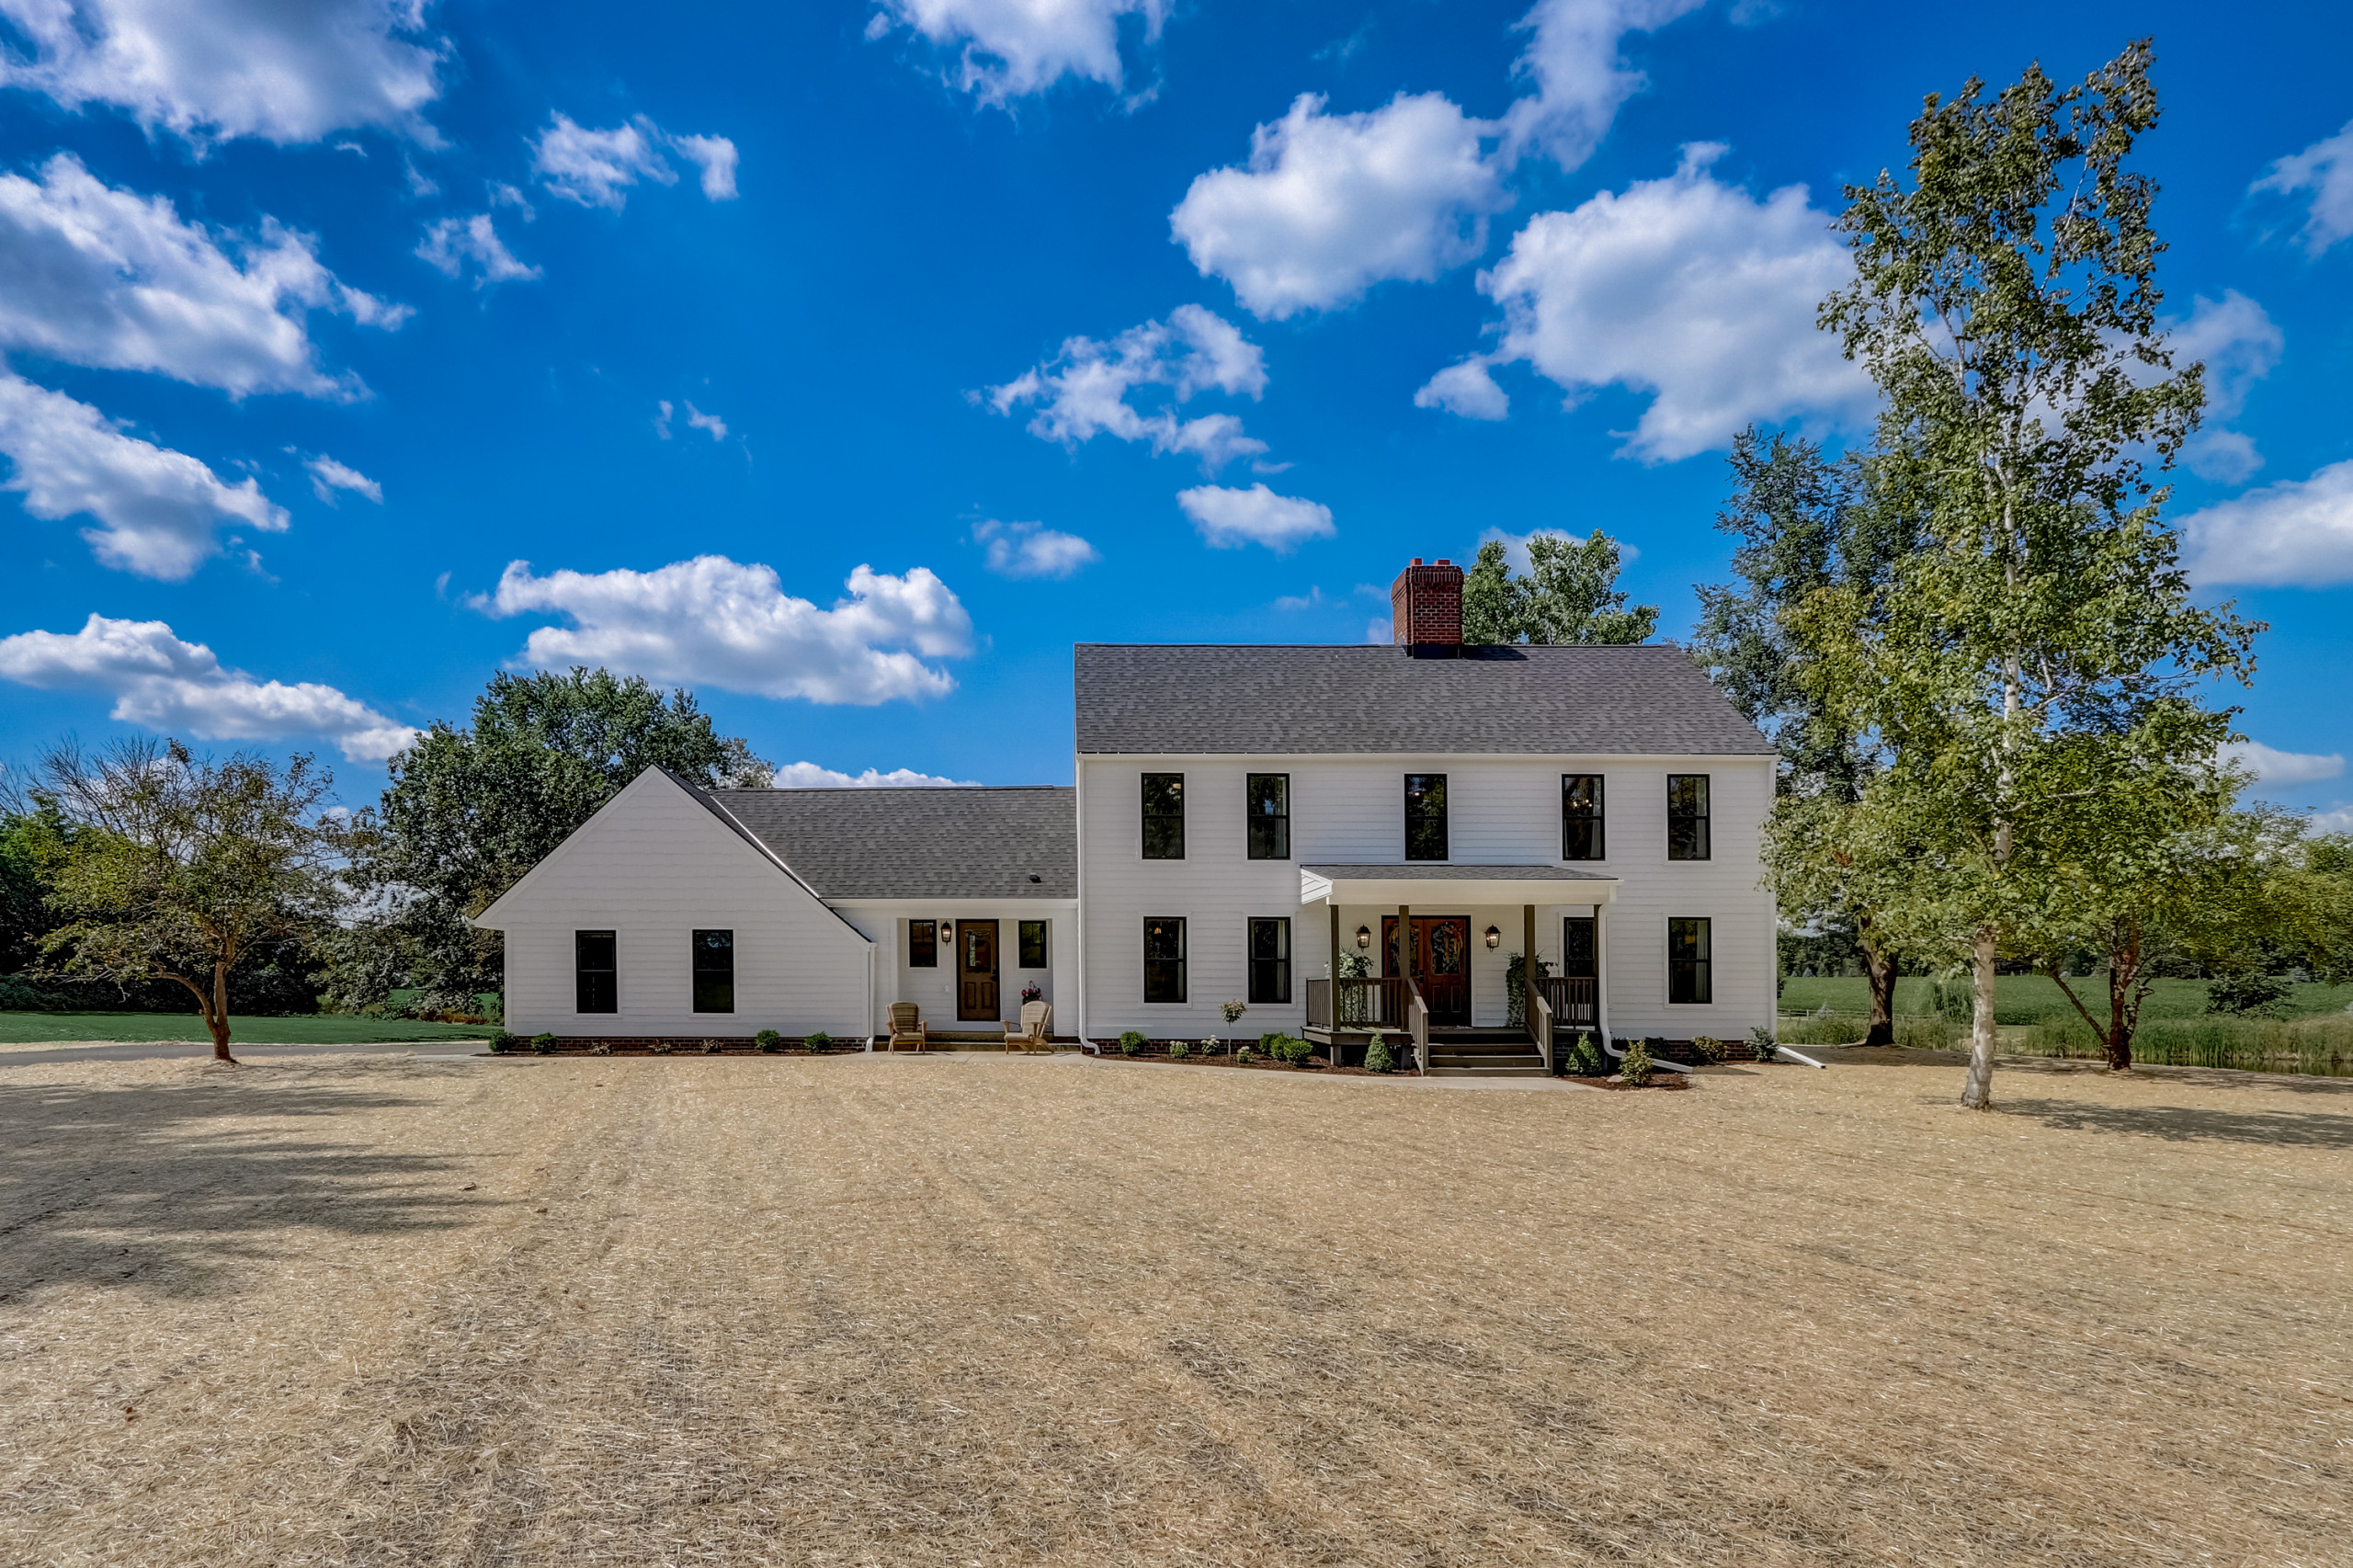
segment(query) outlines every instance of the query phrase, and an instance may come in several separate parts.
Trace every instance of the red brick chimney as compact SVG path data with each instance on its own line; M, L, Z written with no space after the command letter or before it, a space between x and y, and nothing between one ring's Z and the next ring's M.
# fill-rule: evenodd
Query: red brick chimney
M1449 653L1461 645L1461 607L1464 573L1443 558L1429 566L1415 557L1392 583L1392 642L1415 651L1445 649Z

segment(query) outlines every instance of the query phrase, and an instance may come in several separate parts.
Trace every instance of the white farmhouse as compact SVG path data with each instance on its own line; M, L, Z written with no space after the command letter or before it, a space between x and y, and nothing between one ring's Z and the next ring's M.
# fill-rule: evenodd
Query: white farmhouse
M1078 646L1074 657L1075 788L702 790L656 770L633 782L478 919L506 933L508 1027L567 1040L742 1039L763 1028L862 1040L882 1034L891 1003L916 1003L934 1037L996 1038L1026 996L1049 1002L1057 1037L1098 1043L1132 1028L1156 1040L1286 1030L1349 1056L1374 1028L1427 1038L1431 1068L1540 1068L1550 1033L1737 1040L1775 1015L1775 906L1760 884L1759 829L1775 790L1773 748L1674 646L1466 646L1460 642L1461 570L1416 561L1397 578L1392 645ZM1506 976L1531 949L1539 973L1516 999Z

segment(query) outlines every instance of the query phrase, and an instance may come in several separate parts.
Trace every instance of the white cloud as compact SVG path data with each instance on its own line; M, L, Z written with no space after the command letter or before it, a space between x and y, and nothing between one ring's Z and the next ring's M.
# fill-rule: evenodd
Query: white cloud
M1326 116L1322 96L1302 94L1282 120L1255 127L1247 166L1220 168L1198 176L1171 215L1172 233L1201 274L1227 279L1244 306L1267 320L1350 302L1384 279L1427 281L1477 256L1486 246L1486 217L1510 202L1497 170L1481 154L1481 138L1495 131L1436 92L1409 97L1402 93L1381 109Z
M1476 358L1442 369L1414 394L1415 406L1442 409L1466 418L1494 421L1506 419L1509 407L1508 396L1494 380L1485 361Z
M491 214L485 213L467 218L448 217L430 224L414 254L450 278L457 278L468 263L479 268L474 286L478 290L494 283L536 279L542 275L540 267L521 263L506 248L496 233Z
M2263 460L2250 437L2226 426L2242 413L2250 389L2276 367L2284 346L2283 335L2259 303L2234 290L2227 290L2220 301L2196 296L2188 318L2165 323L2169 346L2177 370L2198 361L2206 366L2206 422L2184 450L2185 464L2200 476L2223 483L2243 483L2262 466Z
M2313 813L2306 820L2312 831L2322 834L2353 834L2353 807L2340 803L2330 810Z
M723 441L728 434L728 427L722 419L716 415L699 411L688 401L686 404L688 427L705 430L716 443Z
M2248 187L2251 194L2268 191L2287 198L2309 191L2310 202L2300 238L2308 254L2315 256L2353 234L2353 121L2333 136L2316 142L2297 153L2279 158Z
M1390 644L1394 642L1395 629L1392 615L1378 615L1371 618L1366 627L1364 642L1369 644Z
M2278 483L2203 509L2182 519L2186 566L2199 583L2316 586L2353 579L2353 459L2325 466L2304 480Z
M185 730L200 738L280 742L312 736L326 737L351 761L381 762L413 741L418 732L369 708L332 687L313 683L260 682L244 673L223 667L209 647L182 641L165 622L118 620L93 614L80 631L70 635L34 631L0 640L0 677L45 690L97 691L115 698L112 719L165 732Z
M1008 523L988 518L973 528L974 539L985 545L987 568L994 573L1014 578L1064 578L1100 559L1099 552L1085 538L1051 529L1035 521Z
M786 764L775 770L773 786L782 789L836 788L973 787L973 782L922 773L904 767L883 772L870 767L854 775L806 761Z
M448 52L446 41L425 31L426 0L0 0L0 13L29 48L28 56L0 50L0 85L41 92L71 110L97 103L123 109L149 131L166 130L199 144L214 138L256 137L281 144L312 142L335 131L376 125L433 145L439 141L417 112L439 94L438 70Z
M1240 419L1222 413L1179 421L1173 408L1209 390L1257 398L1267 384L1262 351L1222 318L1197 305L1184 305L1172 312L1166 323L1151 322L1128 330L1108 344L1080 336L1065 340L1058 357L985 393L987 403L1001 415L1025 405L1038 405L1026 428L1035 436L1074 447L1103 433L1129 441L1148 441L1155 452L1184 451L1197 454L1209 472L1233 460L1267 451L1265 444L1244 435ZM1127 401L1143 388L1167 388L1167 404L1147 415Z
M240 396L258 391L292 391L323 397L352 397L363 390L355 377L330 378L319 369L301 314L305 308L330 307L369 325L396 326L409 312L343 285L315 258L311 240L266 219L257 239L214 235L179 219L170 200L106 187L71 153L59 153L42 167L39 183L14 173L0 175L0 345L84 366L156 372Z
M2245 767L2260 783L2288 786L2302 785L2342 777L2346 764L2342 755L2299 754L2279 750L2256 742L2248 741L2227 744L2223 748L2224 758Z
M575 665L602 665L659 681L707 685L765 696L858 705L944 695L955 686L949 674L924 661L962 656L972 650L971 619L952 591L926 567L892 577L860 564L847 579L848 596L828 609L783 593L773 567L706 555L644 573L620 569L594 574L563 570L537 578L521 561L509 563L494 595L473 600L474 607L498 618L548 612L568 618L572 625L542 627L531 632L517 665L557 669Z
M734 199L737 151L726 138L671 135L642 115L607 131L584 128L559 111L534 142L533 170L552 193L583 205L621 210L629 188L643 180L671 186L678 177L664 153L675 152L700 168L702 193L712 201Z
M383 499L381 483L324 453L305 460L303 466L311 473L313 491L320 500L334 506L335 491L352 491L380 505Z
M289 516L264 495L253 477L227 485L199 460L126 434L94 407L0 370L0 449L13 461L14 472L1 488L21 492L26 512L49 520L86 513L101 525L83 533L99 560L108 566L165 581L184 580L221 548L218 529L241 523L260 531L283 531Z
M1619 48L1628 32L1654 30L1699 8L1705 0L1540 0L1516 26L1532 34L1529 46L1515 64L1515 73L1532 82L1537 92L1512 104L1505 116L1505 158L1513 160L1530 149L1542 152L1568 170L1586 161L1608 131L1620 107L1647 85L1647 77L1623 62Z
M1214 548L1239 548L1255 542L1282 553L1307 539L1331 536L1335 531L1331 510L1319 503L1274 494L1264 483L1255 483L1247 490L1205 485L1179 492L1177 502L1206 542Z
M1821 425L1867 419L1875 395L1867 376L1842 357L1836 338L1815 326L1817 303L1849 277L1850 262L1800 185L1785 187L1758 201L1706 173L1723 147L1700 142L1688 147L1676 175L1596 196L1574 210L1540 213L1514 238L1509 253L1479 284L1504 307L1503 339L1495 351L1464 362L1482 365L1524 360L1567 391L1570 404L1611 383L1653 395L1624 449L1646 461L1674 460L1721 446L1750 421L1802 418ZM1489 417L1502 399L1484 400L1469 370L1459 365L1433 379L1415 401L1449 406L1467 401L1470 412Z
M1125 82L1118 39L1122 17L1137 17L1144 44L1155 42L1175 0L878 0L878 9L866 32L870 39L883 37L896 27L904 27L935 45L959 51L951 80L984 104L1002 106L1010 99L1045 91L1066 74L1120 90Z

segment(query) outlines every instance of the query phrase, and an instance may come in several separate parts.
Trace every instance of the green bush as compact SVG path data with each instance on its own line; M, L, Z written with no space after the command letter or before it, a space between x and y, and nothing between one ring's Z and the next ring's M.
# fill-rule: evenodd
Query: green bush
M783 1039L778 1031L772 1028L764 1028L754 1036L756 1050L762 1053L779 1053L784 1049Z
M1622 1080L1630 1085L1641 1086L1649 1083L1654 1072L1653 1059L1647 1043L1641 1040L1629 1040L1623 1045L1624 1054L1620 1064Z
M812 1032L805 1036L802 1042L805 1049L811 1052L823 1053L830 1051L834 1042L831 1036L827 1032L820 1030Z
M1172 1061L1183 1061L1190 1054L1190 1049L1187 1043L1182 1039L1170 1040L1167 1050L1167 1054Z
M1965 1027L1940 1017L1903 1017L1894 1020L1894 1040L1897 1046L1915 1049L1949 1050L1956 1044Z
M1384 1035L1379 1031L1373 1031L1368 1045L1365 1064L1368 1071L1376 1074L1387 1074L1395 1070L1395 1061Z
M1932 1015L1952 1022L1968 1023L1973 1018L1974 1007L1973 981L1967 976L1949 978L1940 978L1932 982L1930 992L1930 1010Z
M1776 1030L1764 1026L1756 1026L1750 1031L1747 1043L1752 1058L1759 1063L1768 1062L1774 1059L1777 1044Z
M1730 1051L1722 1040L1709 1035L1695 1036L1692 1042L1695 1050L1703 1061L1711 1063L1720 1063L1727 1060Z
M1236 1064L1245 1066L1255 1065L1259 1059L1257 1052L1251 1047L1245 1044L1237 1050L1234 1059Z
M1588 1033L1580 1032L1567 1052L1564 1061L1565 1068L1571 1074L1580 1076L1606 1076L1608 1071L1607 1059Z
M1139 1031L1131 1029L1120 1034L1118 1042L1122 1054L1132 1057L1142 1051L1147 1042L1147 1038Z
M1284 1036L1279 1048L1281 1059L1295 1066L1304 1066L1311 1061L1313 1050L1312 1042L1302 1037Z
M532 1037L529 1042L530 1049L534 1054L546 1054L552 1053L556 1047L556 1037L547 1031Z
M2215 978L2208 985L2208 1012L2214 1014L2260 1015L2273 1017L2282 1012L2290 994L2289 983L2283 979L2262 973L2245 973Z
M502 1029L493 1035L489 1042L488 1049L492 1053L503 1054L519 1051L525 1043L519 1037Z

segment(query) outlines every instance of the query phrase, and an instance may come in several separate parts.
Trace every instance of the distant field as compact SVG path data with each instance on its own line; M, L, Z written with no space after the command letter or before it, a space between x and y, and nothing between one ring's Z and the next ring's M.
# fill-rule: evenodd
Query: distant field
M1791 978L1783 984L1779 1011L1785 1015L1813 1012L1826 1006L1835 1014L1866 1015L1869 1007L1869 986L1861 977ZM2054 983L2040 975L2000 976L1996 989L1996 1020L2004 1024L2030 1024L2053 1015L2074 1016L2072 1006ZM2206 1012L2207 982L2192 980L2160 980L2145 1004L2143 1016L2149 1020L2199 1017ZM2345 1011L2353 1002L2353 985L2332 986L2309 984L2293 986L2287 1006L2292 1017L2313 1017ZM1930 982L1925 979L1900 979L1896 987L1897 1014L1927 1014L1931 1010ZM2104 1005L2104 983L2092 981L2080 992L2097 1013Z
M210 1035L196 1014L81 1011L35 1012L0 1011L0 1044L48 1041L209 1041ZM233 1042L262 1044L344 1044L484 1038L489 1031L483 1026L461 1026L336 1015L231 1018Z

